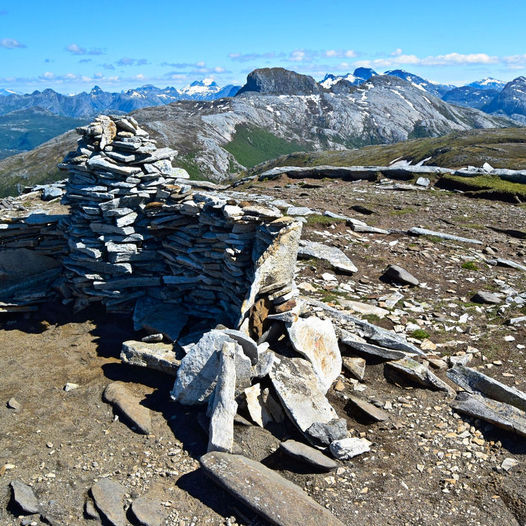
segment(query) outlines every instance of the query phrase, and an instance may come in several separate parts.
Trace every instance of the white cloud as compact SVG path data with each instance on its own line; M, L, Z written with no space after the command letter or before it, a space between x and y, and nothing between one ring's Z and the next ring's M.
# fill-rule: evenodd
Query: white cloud
M75 55L103 55L104 51L99 48L89 48L91 49L84 48L75 43L72 43L65 48L67 51Z
M23 48L27 47L26 46L17 40L9 38L4 38L0 40L0 47L8 49Z

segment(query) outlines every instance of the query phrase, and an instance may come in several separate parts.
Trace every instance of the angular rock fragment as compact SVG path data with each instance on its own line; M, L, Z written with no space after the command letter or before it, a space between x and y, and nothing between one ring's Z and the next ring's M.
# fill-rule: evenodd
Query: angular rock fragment
M352 409L353 413L355 412L359 416L364 416L371 420L378 422L384 421L389 418L389 414L369 402L358 397L359 396L349 395L348 398L348 403Z
M338 464L318 450L300 442L293 440L288 440L280 444L280 450L287 455L312 466L320 470L327 471L331 471L338 468Z
M337 339L334 328L330 320L323 320L315 316L305 318L300 318L296 321L287 325L287 331L293 347L296 351L311 362L314 370L319 380L323 392L326 392L339 375L341 373L342 361Z
M521 410L526 412L526 393L523 392L513 387L508 386L474 369L458 365L446 372L447 377L468 392L472 393L481 394L494 400L509 404Z
M113 382L106 387L103 393L103 399L112 405L126 417L136 428L139 433L150 434L153 432L150 410L140 404L140 400L135 397L123 383L119 382Z
M244 391L247 407L250 417L255 423L261 427L265 427L268 423L272 421L272 418L264 404L260 384L257 383Z
M370 451L370 443L367 439L350 437L332 442L330 445L330 451L334 457L340 460L347 460L364 453Z
M147 343L130 340L123 343L120 357L123 362L128 364L146 368L163 372L172 376L176 376L180 361L176 356L172 345L161 343Z
M141 496L133 501L131 507L131 511L135 519L140 526L163 526L166 515L165 509L160 502L154 501L143 496Z
M366 363L365 359L357 357L353 357L343 356L342 359L343 364L343 368L348 372L355 378L362 381L365 375Z
M502 303L501 297L491 292L487 291L478 291L470 300L476 303L487 304L498 304Z
M358 270L349 258L339 249L335 247L325 245L321 243L311 241L301 240L298 252L298 257L305 259L308 258L314 258L326 261L328 263L337 271L348 273L354 273Z
M112 526L127 526L128 524L124 510L124 499L126 491L120 483L107 478L102 478L92 486L90 491L94 501L96 508L105 520Z
M390 265L385 271L381 278L387 281L405 285L417 286L420 283L418 279L401 267L397 265Z
M526 438L526 417L524 412L511 405L486 398L477 394L470 394L466 392L460 392L455 401L451 402L451 407L455 410L466 415L486 421L496 426Z
M321 447L329 446L333 441L348 437L347 424L346 419L340 418L336 418L327 422L315 422L306 430L305 435L312 444Z
M236 365L235 360L238 345L233 342L225 342L219 355L219 370L218 379L209 406L210 421L208 451L215 451L232 452L233 444L234 418L237 410L237 403L235 402L236 380Z
M298 428L305 434L307 438L319 444L320 437L337 435L336 438L344 438L347 433L345 422L341 422L337 414L320 389L319 382L310 363L302 358L288 358L280 356L276 357L270 375L272 383L285 411Z
M482 244L482 242L478 240L474 239L466 238L441 232L434 231L418 227L414 227L408 230L408 234L413 235L419 236L424 235L436 237L443 239L467 243L476 244Z
M7 405L7 407L17 412L22 408L21 404L13 397L11 397L8 401L6 405Z
M369 356L386 360L397 360L405 358L406 354L404 352L385 348L371 344L359 342L352 334L342 330L340 340L340 341L355 352Z
M23 513L30 514L35 514L40 512L40 505L31 487L24 483L18 480L13 480L10 484L12 492L12 501Z
M280 475L260 463L238 455L216 452L211 452L201 457L200 462L205 472L211 479L269 522L277 526L343 526L343 523L333 516L329 511L318 504L300 488Z
M385 364L386 372L389 370L422 386L436 390L444 391L451 395L455 394L454 389L430 371L428 367L408 357L404 357L406 358L396 361L389 362Z

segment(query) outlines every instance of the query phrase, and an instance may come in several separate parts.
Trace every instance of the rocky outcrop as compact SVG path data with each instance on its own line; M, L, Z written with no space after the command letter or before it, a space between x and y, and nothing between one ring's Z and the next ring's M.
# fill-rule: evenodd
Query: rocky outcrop
M323 89L312 77L304 75L282 68L265 68L255 70L248 75L246 84L238 91L237 96L247 93L257 93L263 95L310 95L322 93Z

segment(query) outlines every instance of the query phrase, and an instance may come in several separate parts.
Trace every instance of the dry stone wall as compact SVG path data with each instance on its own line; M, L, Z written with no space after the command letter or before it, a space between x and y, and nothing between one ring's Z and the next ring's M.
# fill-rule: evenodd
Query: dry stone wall
M301 223L284 216L279 209L266 202L235 192L194 191L186 172L170 165L176 151L158 147L132 118L99 116L91 125L77 129L81 136L77 150L69 154L60 166L69 172L65 200L71 207L66 231L70 252L64 260L67 281L79 310L94 301L102 301L109 311L131 312L138 299L180 305L187 314L235 326L240 326L258 296L265 295L275 302L284 301L291 296L294 267L301 230Z

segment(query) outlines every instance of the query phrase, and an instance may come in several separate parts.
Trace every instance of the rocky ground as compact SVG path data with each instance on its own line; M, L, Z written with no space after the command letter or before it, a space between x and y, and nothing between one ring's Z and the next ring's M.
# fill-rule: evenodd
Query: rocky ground
M168 525L264 525L262 521L204 476L197 461L207 448L207 436L200 425L199 410L176 405L168 398L173 381L167 376L120 364L119 355L122 341L138 337L129 320L109 317L94 309L76 317L59 306L47 305L38 313L1 319L0 356L2 367L0 422L0 524L34 524L81 525L93 524L84 511L89 490L99 479L110 478L123 484L129 503L142 495L160 503ZM347 183L339 181L292 181L282 179L252 186L248 191L265 193L321 213L327 210L356 218L393 233L357 233L344 222L316 214L308 216L303 238L342 248L359 270L353 274L336 273L329 264L315 259L299 260L297 282L303 294L353 312L379 325L406 334L411 341L434 355L433 362L439 367L450 359L472 360L468 364L509 385L526 391L525 361L526 323L509 324L509 320L526 315L526 305L518 295L526 291L525 272L491 264L497 257L525 265L526 207L519 205L469 199L459 194L433 190L396 191L373 183ZM293 428L265 430L256 426L236 425L236 442L240 453L263 462L294 482L347 525L461 525L526 524L526 492L523 486L525 439L458 415L449 406L451 399L443 393L387 381L383 363L368 361L363 382L342 375L329 392L329 399L356 435L372 441L371 451L341 464L333 473L316 473L277 452L280 440L298 438ZM106 384L119 379L152 410L154 435L135 434L101 398ZM21 520L10 504L10 482L17 479L31 485L41 505L42 513ZM354 392L388 412L388 420L370 425L356 414L348 399ZM421 282L418 286L396 286L379 280L389 264L401 265ZM411 237L402 232L415 226L481 240L481 245L441 240L435 236ZM477 291L496 293L498 304L482 304L471 301ZM71 391L63 389L69 382L77 385ZM445 379L443 369L434 372Z

